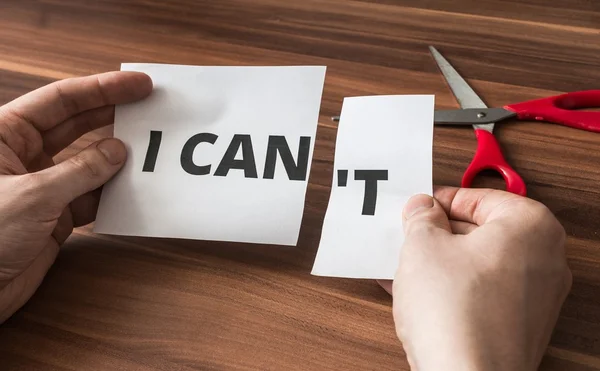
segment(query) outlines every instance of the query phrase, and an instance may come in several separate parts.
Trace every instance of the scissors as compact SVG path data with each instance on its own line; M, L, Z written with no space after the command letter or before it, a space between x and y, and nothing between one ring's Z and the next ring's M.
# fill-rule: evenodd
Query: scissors
M572 109L588 107L600 107L600 90L593 90L573 92L555 96L507 105L501 108L489 108L450 64L434 47L430 46L430 51L449 86L462 108L457 110L437 110L434 114L434 124L464 124L473 126L478 143L476 152L470 164L464 173L461 186L469 187L477 174L483 170L490 169L498 171L505 180L507 191L524 196L526 195L526 187L522 178L507 162L493 133L495 123L501 121L513 118L520 120L532 120L543 121L595 132L600 132L600 112L575 111Z
M507 162L493 133L495 123L510 119L543 121L593 132L600 132L600 112L575 111L575 109L584 108L600 107L600 90L578 91L514 104L506 105L501 108L489 108L445 58L431 45L429 49L449 86L460 105L462 109L448 110L436 110L434 114L434 123L438 125L472 125L478 144L474 157L463 175L461 187L470 187L477 174L486 169L495 170L501 174L506 184L507 191L524 196L526 195L526 187L522 178ZM339 121L339 116L333 116L333 121Z

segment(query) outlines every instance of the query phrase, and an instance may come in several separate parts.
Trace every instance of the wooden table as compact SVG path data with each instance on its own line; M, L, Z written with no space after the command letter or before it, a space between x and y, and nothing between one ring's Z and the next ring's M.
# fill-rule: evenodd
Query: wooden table
M73 233L44 282L30 302L0 328L0 370L195 370L408 370L404 354L395 335L391 313L391 299L375 282L314 277L310 275L330 190L336 126L329 117L339 112L343 96L379 94L436 94L437 108L458 107L429 54L426 46L433 43L473 85L489 105L500 105L573 90L600 88L600 2L593 0L473 0L405 1L279 0L134 0L45 0L37 1L3 0L0 4L0 103L57 79L118 69L121 62L151 62L208 65L275 65L320 64L328 66L315 153L300 240L296 248L204 242L96 236L87 227ZM568 256L575 280L541 369L545 370L588 370L600 368L600 135L543 123L506 123L496 131L508 160L526 180L530 197L546 203L556 214L568 232ZM434 142L434 183L457 186L477 144L470 128L436 128ZM110 128L87 135L58 159L102 136L110 135ZM485 176L477 185L503 187L496 176Z

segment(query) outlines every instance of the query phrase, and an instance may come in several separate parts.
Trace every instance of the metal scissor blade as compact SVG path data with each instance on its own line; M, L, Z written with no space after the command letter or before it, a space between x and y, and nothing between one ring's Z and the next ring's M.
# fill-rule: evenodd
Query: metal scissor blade
M487 106L467 83L452 66L433 46L428 46L433 56L452 91L462 108L487 108Z
M502 108L466 108L468 109L446 110L435 110L434 119L435 124L464 125L468 124L473 125L480 125L493 123L504 120L516 115L516 113Z
M429 49L433 56L448 84L460 105L463 109L478 108L487 108L487 106L468 84L452 66L433 46L429 46ZM489 123L487 124L474 124L473 127L486 130L492 134L494 127L494 123Z

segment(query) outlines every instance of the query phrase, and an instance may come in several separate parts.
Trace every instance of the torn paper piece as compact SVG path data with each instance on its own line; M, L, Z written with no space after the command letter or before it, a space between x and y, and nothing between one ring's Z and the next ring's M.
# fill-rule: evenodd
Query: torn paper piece
M155 87L152 95L143 101L116 107L114 136L124 141L128 149L128 161L116 177L104 187L95 225L96 232L109 234L210 240L287 245L295 245L298 239L314 145L326 68L319 66L248 67L194 66L151 64L123 64L122 70L145 72L152 78Z
M432 194L432 154L434 97L427 95L374 96L345 98L343 105L337 135L334 165L334 176L329 203L324 222L321 239L312 274L322 276L373 279L392 279L398 265L400 248L403 242L402 211L405 204L412 195L419 193Z

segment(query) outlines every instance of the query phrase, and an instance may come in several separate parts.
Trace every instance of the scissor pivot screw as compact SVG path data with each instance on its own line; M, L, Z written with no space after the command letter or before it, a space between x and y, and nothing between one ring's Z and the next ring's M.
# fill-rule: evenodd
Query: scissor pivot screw
M482 118L486 117L486 114L483 112L479 112L477 115L478 118Z

